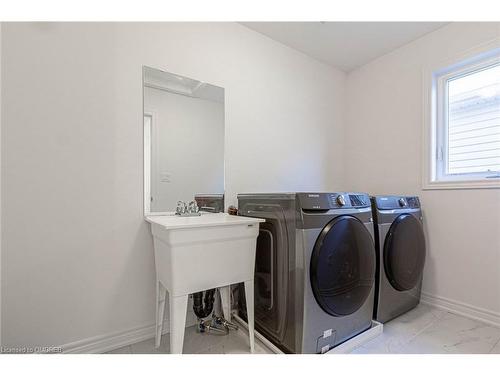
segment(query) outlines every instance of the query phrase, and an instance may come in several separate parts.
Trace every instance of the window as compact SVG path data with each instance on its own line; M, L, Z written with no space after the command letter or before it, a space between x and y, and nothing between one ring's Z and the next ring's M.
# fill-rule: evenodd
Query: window
M430 101L431 108L426 114L431 117L430 139L428 150L430 157L427 186L464 187L493 187L500 186L500 51L495 49L444 68L434 70L431 74Z
M447 133L448 143L445 167L445 173L452 175L457 175L481 173L491 174L500 170L500 64L496 64L480 70L476 70L466 75L450 78L447 82L447 118ZM446 149L446 143L443 148Z

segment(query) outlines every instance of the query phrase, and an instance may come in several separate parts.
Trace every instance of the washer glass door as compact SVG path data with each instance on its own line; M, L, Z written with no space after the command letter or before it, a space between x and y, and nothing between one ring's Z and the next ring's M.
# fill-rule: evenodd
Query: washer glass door
M384 267L388 280L395 289L399 291L405 291L413 288L421 281L424 266L426 253L424 233L421 224L417 218L410 214L402 214L395 219L390 228L386 236L384 244Z
M326 225L318 237L312 253L310 265L310 279L313 293L320 307L327 313L334 316L342 316L354 313L362 306L369 295L374 283L376 263L374 243L371 234L360 220L352 216L344 215L335 218Z

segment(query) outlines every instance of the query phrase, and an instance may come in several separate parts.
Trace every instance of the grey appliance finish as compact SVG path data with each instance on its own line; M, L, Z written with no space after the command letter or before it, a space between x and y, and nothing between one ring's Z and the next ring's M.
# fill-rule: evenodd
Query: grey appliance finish
M375 291L375 298L374 319L382 323L386 322L414 308L419 304L421 292L422 276L426 253L421 210L419 198L415 196L376 196L371 198L376 228L375 234L377 255L377 279Z
M272 194L239 194L239 215L265 218L266 222L260 225L261 230L257 244L255 278L255 325L257 330L282 350L289 353L320 353L328 350L371 327L373 308L376 259L373 237L373 223L369 196L362 193L276 193Z
M255 272L254 302L255 328L284 351L292 351L295 347L295 333L296 327L290 323L295 321L295 290L293 286L296 279L295 250L296 206L295 193L286 193L282 194L238 194L239 215L262 218L267 221L260 224L260 231L257 241ZM244 294L242 292L239 302L239 313L245 318Z

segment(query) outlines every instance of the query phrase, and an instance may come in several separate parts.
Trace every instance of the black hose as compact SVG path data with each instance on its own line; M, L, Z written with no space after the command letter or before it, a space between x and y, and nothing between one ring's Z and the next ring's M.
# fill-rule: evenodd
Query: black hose
M211 289L204 292L198 292L193 294L193 310L196 316L200 319L206 318L213 310L214 302L215 289ZM205 293L204 300L203 302L203 296Z
M205 308L204 308L206 316L207 316L212 312L214 305L214 303L215 289L210 289L205 292L205 299L204 297Z
M198 292L193 294L193 310L195 314L198 318L203 318L204 311L203 306L203 300L202 302L203 296L203 292Z

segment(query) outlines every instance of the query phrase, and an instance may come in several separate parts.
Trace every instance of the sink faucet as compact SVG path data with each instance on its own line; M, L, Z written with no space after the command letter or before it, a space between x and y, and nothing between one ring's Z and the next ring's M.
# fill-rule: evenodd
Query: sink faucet
M176 210L176 215L185 216L200 216L199 208L195 200L189 202L189 203L182 201L178 200Z
M176 212L177 215L181 215L187 212L187 207L186 203L182 201L178 201L177 203Z
M197 213L199 212L199 208L196 201L194 200L193 200L189 202L188 209L188 213Z

